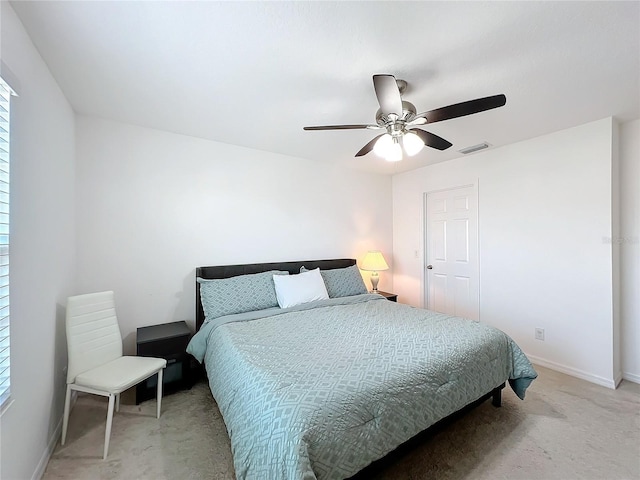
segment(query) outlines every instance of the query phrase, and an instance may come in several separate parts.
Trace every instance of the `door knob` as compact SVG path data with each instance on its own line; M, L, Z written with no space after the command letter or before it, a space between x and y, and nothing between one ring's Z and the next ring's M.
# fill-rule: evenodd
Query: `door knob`
M432 265L427 265L427 267L426 268L430 270L434 268L433 267Z

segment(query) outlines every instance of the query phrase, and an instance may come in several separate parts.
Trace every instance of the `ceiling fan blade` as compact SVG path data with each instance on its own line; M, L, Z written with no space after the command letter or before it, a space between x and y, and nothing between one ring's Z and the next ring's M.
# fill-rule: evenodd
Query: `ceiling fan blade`
M420 137L424 142L428 146L440 150L445 150L453 145L452 143L439 136L427 131L415 128L410 130L409 131L414 133Z
M380 135L379 135L374 138L368 143L359 151L356 153L355 157L359 157L365 155L371 151L372 149L373 151L374 146L378 139L384 135L386 135L384 133Z
M420 117L426 118L427 123L433 123L459 117L473 114L503 106L506 104L506 96L502 94L476 99L443 107L416 115L416 119Z
M374 88L382 113L386 115L394 114L400 117L403 111L401 95L395 78L393 75L384 74L373 75Z
M319 126L315 126L303 127L304 130L326 130L359 129L377 129L382 128L377 125L359 124L361 125L335 125Z

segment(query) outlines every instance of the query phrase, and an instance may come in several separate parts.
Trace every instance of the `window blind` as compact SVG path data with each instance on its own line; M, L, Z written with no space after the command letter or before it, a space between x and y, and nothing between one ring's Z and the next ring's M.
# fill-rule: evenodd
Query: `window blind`
M10 342L9 287L9 169L10 162L9 149L10 138L9 131L10 111L9 107L11 90L7 84L0 77L0 407L8 400L10 395Z

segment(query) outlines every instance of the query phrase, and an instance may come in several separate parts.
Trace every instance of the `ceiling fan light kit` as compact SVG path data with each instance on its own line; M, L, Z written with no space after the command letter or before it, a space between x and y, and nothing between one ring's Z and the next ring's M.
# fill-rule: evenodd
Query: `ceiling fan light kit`
M415 106L409 102L402 100L402 95L407 87L407 81L396 79L393 75L381 74L373 76L374 88L380 108L376 113L376 124L338 125L316 126L304 127L304 130L328 130L371 129L385 130L386 132L374 138L356 153L356 157L363 156L373 150L375 154L391 162L400 161L403 157L403 152L410 156L418 154L425 145L438 150L445 150L453 145L450 142L430 132L417 128L418 126L468 115L500 107L506 104L506 97L502 94L477 99L459 103L417 114Z
M402 158L402 148L400 145L399 138L388 134L383 134L375 143L373 150L375 154L391 162L400 161Z
M403 144L405 152L410 156L413 156L420 152L424 147L424 141L417 135L411 131L409 131L404 134L403 139Z

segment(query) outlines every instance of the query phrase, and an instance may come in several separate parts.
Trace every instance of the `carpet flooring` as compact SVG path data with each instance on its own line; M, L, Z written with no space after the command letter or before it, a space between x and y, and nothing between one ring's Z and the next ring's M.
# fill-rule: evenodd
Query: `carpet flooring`
M640 479L640 385L624 381L617 390L612 390L541 367L535 367L540 376L531 386L524 401L520 401L508 387L503 390L503 406L495 409L489 400L447 425L395 452L358 475L358 479L442 480L487 479L593 480ZM202 381L189 390L164 397L161 419L155 419L156 402L152 399L136 407L124 394L121 411L114 416L109 456L103 462L102 455L107 402L102 398L88 395L79 396L71 415L66 445L56 447L43 476L45 480L70 479L78 480L115 479L193 480L202 479L226 480L235 478L229 441L223 421L206 383Z

